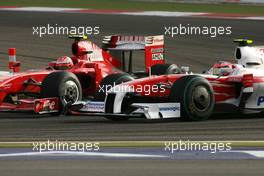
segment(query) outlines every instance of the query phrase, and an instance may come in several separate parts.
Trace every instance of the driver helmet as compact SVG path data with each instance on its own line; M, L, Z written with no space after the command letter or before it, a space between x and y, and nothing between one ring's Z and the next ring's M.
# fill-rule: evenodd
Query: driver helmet
M209 74L220 76L218 75L227 76L230 74L231 74L232 70L233 70L238 67L237 66L237 65L230 62L224 61L218 61L218 62L214 64L212 68L209 70ZM226 69L226 72L221 73L221 71L224 69Z
M55 65L56 69L63 70L69 69L73 67L74 66L73 62L71 58L67 56L61 56L63 57L59 57L56 62Z

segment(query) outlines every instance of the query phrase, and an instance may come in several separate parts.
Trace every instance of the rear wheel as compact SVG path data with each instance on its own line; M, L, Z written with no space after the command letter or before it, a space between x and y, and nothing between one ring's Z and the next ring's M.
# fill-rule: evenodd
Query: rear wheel
M180 73L180 71L179 67L175 64L158 64L151 66L151 74L154 75L161 75L176 74Z
M60 111L69 103L74 103L82 99L82 92L81 85L78 79L73 73L67 72L52 72L43 80L41 88L41 98L57 97L59 98L59 102L61 107L62 107Z
M211 114L213 113L215 102L214 95L212 87L208 81L204 78L199 76L193 75L189 76L185 76L181 78L178 80L176 80L171 89L171 94L170 92L169 100L172 102L177 102L181 103L181 118L185 120L198 121L204 120L208 119Z

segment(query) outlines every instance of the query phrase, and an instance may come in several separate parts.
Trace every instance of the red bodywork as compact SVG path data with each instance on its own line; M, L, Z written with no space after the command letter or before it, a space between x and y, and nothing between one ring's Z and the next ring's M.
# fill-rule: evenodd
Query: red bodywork
M240 95L242 89L243 91L243 88L253 87L253 83L264 83L264 77L253 76L253 74L244 74L246 75L232 76L224 76L220 77L211 75L199 75L205 78L210 82L212 86L214 91L215 99L216 103L220 103L230 99L238 98ZM134 88L143 87L155 87L155 85L167 85L167 87L171 87L173 83L179 79L184 76L186 76L186 74L172 74L174 75L153 76L132 81L124 84L125 85L133 86ZM135 92L141 94L142 96L157 97L165 98L169 96L172 89L168 88L164 92L161 88L160 91L138 91Z
M34 108L35 100L42 97L38 97L40 93L41 86L41 82L45 79L46 76L52 72L61 71L56 68L56 61L50 63L48 68L40 70L35 70L23 72L18 72L19 69L13 69L13 72L7 73L2 73L0 76L0 110L6 110L4 109L15 110L29 110ZM74 66L66 70L73 73L78 77L80 82L82 86L84 96L90 96L94 94L99 85L103 77L118 71L111 70L115 67L118 67L118 60L112 57L108 52L103 50L90 41L82 41L76 40L72 45L73 55L71 58L74 63ZM92 53L87 53L87 51L92 51Z
M131 51L132 50L137 50L130 47L135 45L140 44L140 50L145 50L145 57L146 69L155 64L160 63L164 63L163 54L163 36L153 37L150 38L141 36L128 36L124 37L118 36L110 36L108 43L109 46L103 49L88 40L82 40L79 38L75 38L75 41L72 45L72 51L73 55L71 59L74 65L73 67L67 69L67 71L74 73L78 78L81 84L83 96L86 97L93 96L98 88L101 81L104 77L110 74L122 71L120 58L116 58L109 53L108 49L125 50ZM60 71L58 63L56 61L50 62L48 68L40 70L35 70L23 72L19 72L20 63L16 61L15 55L16 51L12 48L9 52L9 67L12 71L9 73L0 73L0 110L33 110L38 111L35 106L42 107L49 103L50 99L40 99L43 97L39 97L41 88L41 84L45 77L52 72ZM117 48L121 45L125 44L125 47ZM146 41L146 39L152 39L152 41ZM56 97L51 100L56 101ZM159 58L155 55L161 56Z

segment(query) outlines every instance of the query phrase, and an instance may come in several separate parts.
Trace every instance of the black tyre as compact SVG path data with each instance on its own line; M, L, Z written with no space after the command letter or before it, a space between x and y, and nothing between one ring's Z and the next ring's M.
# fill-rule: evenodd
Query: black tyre
M106 95L106 91L111 87L115 85L122 84L120 83L131 81L135 79L127 73L116 73L107 76L102 80L99 86L99 90L97 92L95 96L95 99L98 101L102 101L104 100Z
M172 102L177 102L181 103L181 119L191 121L200 121L205 120L209 118L213 112L215 103L215 100L212 86L210 84L205 78L195 75L191 75L189 76L185 76L175 81L171 89L171 94L170 92L169 100Z
M65 107L66 104L71 103L69 102L74 103L82 99L82 90L81 85L78 79L73 73L67 72L52 72L43 80L41 88L41 93L40 93L42 98L57 97L59 98L62 109L61 110Z
M180 71L179 67L175 64L155 64L157 65L153 65L151 68L151 74L154 75L161 75L176 74L180 73Z

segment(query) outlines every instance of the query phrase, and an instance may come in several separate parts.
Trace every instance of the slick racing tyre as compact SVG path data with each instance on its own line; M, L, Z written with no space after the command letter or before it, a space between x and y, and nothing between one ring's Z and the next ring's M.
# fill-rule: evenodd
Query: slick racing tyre
M106 88L109 88L114 86L115 85L122 84L120 83L131 81L135 79L127 73L116 73L114 74L109 75L104 78L103 79L100 84L96 94L95 96L95 100L100 101L104 101L106 94Z
M176 74L180 73L180 71L179 67L175 64L158 64L151 66L151 74L154 75L161 75Z
M189 76L185 76L175 81L171 89L171 94L170 92L169 100L172 102L179 102L181 107L181 119L183 120L194 121L200 121L205 120L209 118L213 112L215 103L215 100L212 86L210 84L205 78L195 75L191 75Z
M41 93L40 93L42 98L57 97L59 98L59 102L61 106L61 110L69 103L74 103L82 99L82 90L81 85L78 79L73 73L64 71L62 72L53 72L51 73L43 80L41 88Z

